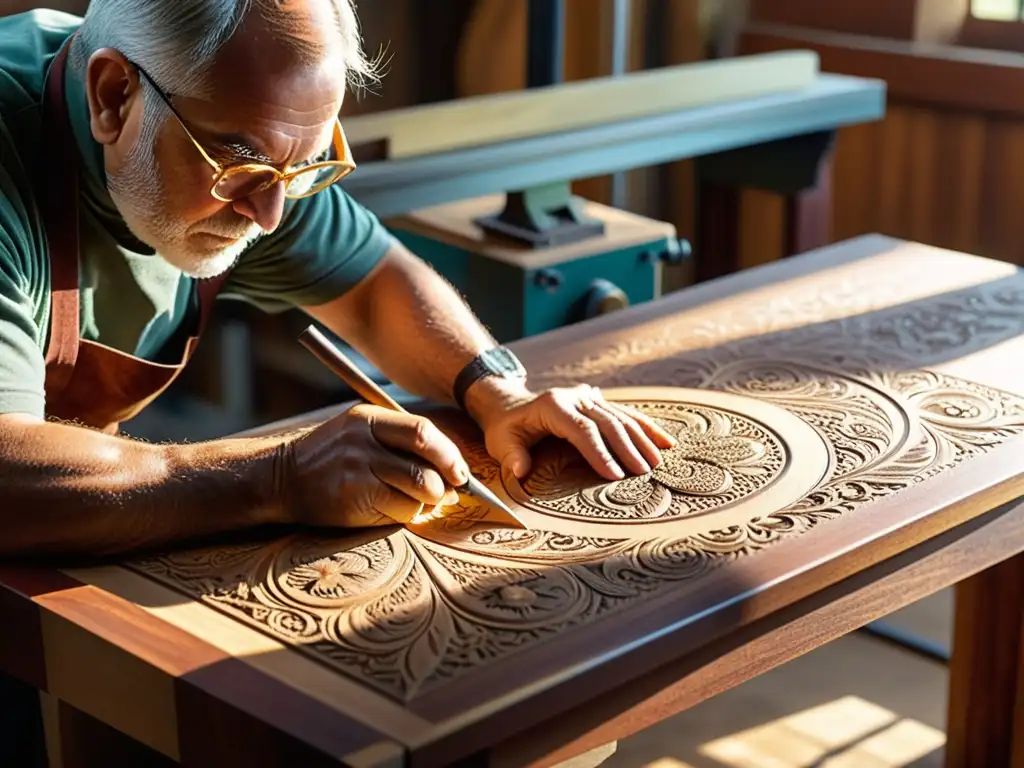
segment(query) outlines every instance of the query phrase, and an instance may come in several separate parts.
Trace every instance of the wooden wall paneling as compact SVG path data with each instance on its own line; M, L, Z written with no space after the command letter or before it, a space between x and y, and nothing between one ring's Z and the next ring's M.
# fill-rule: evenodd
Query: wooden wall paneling
M880 179L878 154L882 141L884 122L852 126L838 131L833 166L834 179L833 232L836 240L840 241L876 230L878 199Z
M785 247L785 206L783 198L776 194L756 189L746 189L739 196L738 268L743 269L767 263L782 257Z
M1024 121L993 119L987 124L982 198L979 213L979 247L981 254L1023 265L1024 228L1022 224L1021 211L1024 202L1024 174L1018 170L1024 168Z
M841 129L835 160L835 237L839 239L874 231L1020 263L1022 234L1014 201L1024 197L1020 176L1007 171L1024 163L1024 104L1015 105L1016 95L996 96L1013 82L1018 92L1024 83L1021 57L937 47L922 49L902 44L799 30L785 34L754 26L745 32L739 49L748 52L808 47L820 53L824 71L886 78L890 94L887 116L881 124Z
M917 241L928 241L940 228L935 216L935 201L942 193L937 187L937 166L940 161L937 146L940 116L927 107L909 106L903 107L906 113L908 141L906 152L906 179L908 191L906 202L905 223L905 237Z
M935 244L964 252L979 252L979 221L982 203L984 170L987 138L987 122L984 116L965 112L942 111L938 113L940 124L937 149L936 182L933 191L935 198Z

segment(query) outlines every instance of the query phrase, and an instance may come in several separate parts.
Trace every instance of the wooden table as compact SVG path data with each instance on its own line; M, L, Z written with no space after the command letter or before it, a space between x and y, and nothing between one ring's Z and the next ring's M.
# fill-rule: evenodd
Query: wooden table
M116 739L104 723L171 760L190 765L449 765L551 765L652 724L940 589L957 583L957 619L951 675L947 759L949 766L1024 766L1024 505L1024 275L1010 265L871 235L739 274L516 345L538 385L588 381L661 417L681 435L681 446L659 474L602 487L554 444L538 448L536 474L521 488L503 480L464 421L436 414L463 446L478 472L541 524L529 533L491 523L470 505L431 527L237 541L101 567L46 570L3 567L0 617L19 631L0 633L0 667L46 691L64 738L87 732L94 754Z

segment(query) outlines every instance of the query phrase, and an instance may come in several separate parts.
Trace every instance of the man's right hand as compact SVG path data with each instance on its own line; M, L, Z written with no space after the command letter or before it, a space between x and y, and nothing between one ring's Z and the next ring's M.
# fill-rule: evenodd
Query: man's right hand
M426 418L370 405L357 405L288 443L283 493L286 515L291 521L307 525L353 527L407 523L424 507L432 508L442 503L454 504L458 497L449 486L461 486L467 481L469 469L458 448L445 434Z

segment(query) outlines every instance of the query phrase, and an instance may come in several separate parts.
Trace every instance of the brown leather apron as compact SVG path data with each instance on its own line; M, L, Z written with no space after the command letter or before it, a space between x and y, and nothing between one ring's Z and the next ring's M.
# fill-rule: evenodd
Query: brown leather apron
M212 311L217 294L227 275L198 282L200 316L194 334L188 338L180 364L153 363L94 342L80 339L79 308L78 158L64 93L64 75L70 38L54 59L48 76L44 102L44 119L48 172L42 206L51 274L51 324L46 357L45 395L47 417L71 421L112 434L118 432L119 424L138 414L171 384L189 361Z

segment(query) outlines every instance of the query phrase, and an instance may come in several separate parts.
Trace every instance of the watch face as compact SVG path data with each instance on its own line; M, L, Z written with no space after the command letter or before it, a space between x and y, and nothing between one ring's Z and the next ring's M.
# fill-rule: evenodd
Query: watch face
M519 360L509 351L505 349L499 348L487 352L483 357L484 362L490 370L497 374L506 376L525 375L525 372Z

